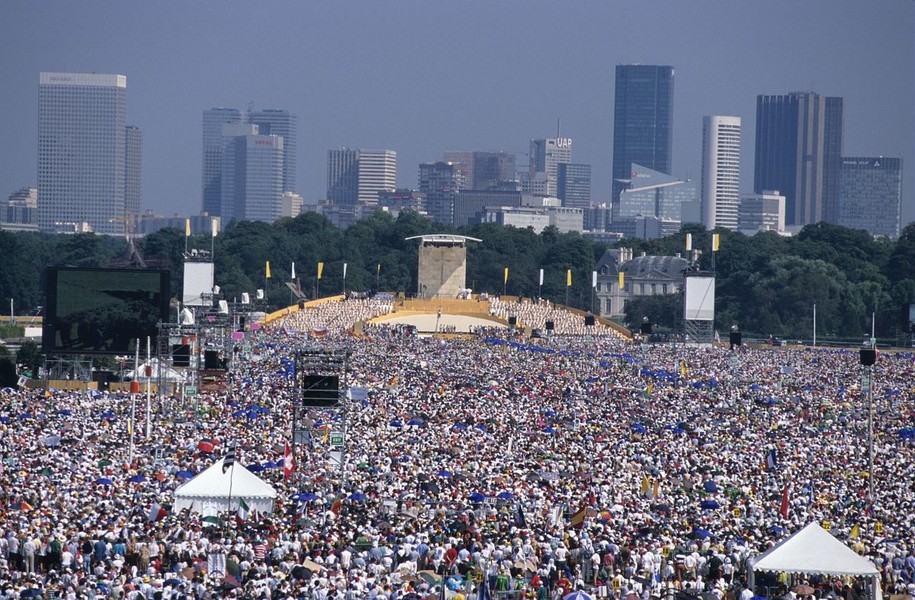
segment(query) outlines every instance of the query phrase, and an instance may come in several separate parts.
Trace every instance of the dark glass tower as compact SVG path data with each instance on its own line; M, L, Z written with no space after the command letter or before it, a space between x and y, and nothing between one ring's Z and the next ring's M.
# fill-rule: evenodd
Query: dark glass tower
M263 109L249 113L249 122L258 126L258 135L275 135L283 138L283 191L296 191L296 179L297 129L297 116L287 110L277 109Z
M801 226L822 221L837 223L843 134L844 99L840 97L824 97L812 92L796 92L785 95L759 95L757 100L754 185L754 191L758 194L765 190L777 190L786 197L785 226Z
M626 186L617 180L629 179L632 162L666 174L671 174L673 100L674 84L674 69L670 66L642 65L618 65L616 69L614 111L613 157L612 172L613 182L612 201L616 207L620 191Z
M223 135L223 126L227 124L237 124L242 122L242 114L238 109L230 108L213 108L203 112L203 157L202 180L202 210L213 216L219 216L222 208L222 175L224 147L226 142Z

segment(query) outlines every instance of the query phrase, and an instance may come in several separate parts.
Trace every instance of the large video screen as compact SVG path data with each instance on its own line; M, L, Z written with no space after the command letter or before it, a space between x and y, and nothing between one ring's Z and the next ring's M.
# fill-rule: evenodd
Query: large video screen
M214 264L211 262L184 262L184 269L182 303L186 306L205 306L211 304L211 302L203 299L203 294L212 293L214 282Z
M133 355L138 340L145 346L146 337L157 338L157 323L167 321L169 302L169 272L165 270L105 269L62 267L48 267L46 271L46 297L42 336L42 350L48 354L110 354Z
M707 276L687 276L685 280L685 292L684 315L685 320L713 321L715 317L715 278Z

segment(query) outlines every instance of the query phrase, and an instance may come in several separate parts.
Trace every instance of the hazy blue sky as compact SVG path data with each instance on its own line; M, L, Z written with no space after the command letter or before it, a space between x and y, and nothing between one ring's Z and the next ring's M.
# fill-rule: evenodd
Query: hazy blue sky
M298 189L307 199L325 196L327 150L339 146L395 149L398 153L398 184L415 188L419 162L441 159L445 150L501 150L526 152L530 138L552 136L561 117L563 135L573 138L573 161L592 164L594 199L609 200L611 172L613 79L615 64L669 64L676 68L673 174L698 178L701 159L701 122L704 114L738 115L743 118L742 191L752 191L755 96L803 90L846 97L844 155L903 156L905 163L903 224L915 218L915 4L912 0L629 1L418 1L114 2L2 0L0 14L0 197L36 183L38 73L44 71L121 73L128 77L128 123L140 127L144 137L144 206L164 214L198 212L201 204L202 111L217 106L289 109L298 115Z

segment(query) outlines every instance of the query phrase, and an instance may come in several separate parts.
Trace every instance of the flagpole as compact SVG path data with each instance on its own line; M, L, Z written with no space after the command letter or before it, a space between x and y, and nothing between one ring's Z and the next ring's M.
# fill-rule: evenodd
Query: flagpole
M139 339L136 339L135 354L135 365L134 376L130 385L131 399L131 403L129 423L129 458L128 463L132 465L134 454L135 424L136 402L136 395L139 391L138 375L139 347Z
M150 388L151 384L151 339L148 335L147 340L147 357L146 386L146 405L145 414L146 418L145 439L149 441L151 434L151 392Z

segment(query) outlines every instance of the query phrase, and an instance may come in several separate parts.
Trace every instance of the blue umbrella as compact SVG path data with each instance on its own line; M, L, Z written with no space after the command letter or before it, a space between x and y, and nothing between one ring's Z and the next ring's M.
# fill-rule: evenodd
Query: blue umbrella
M693 531L692 535L695 539L699 539L703 540L707 539L711 537L711 533L707 530L702 528L697 528Z
M769 531L774 534L778 535L782 535L788 532L787 531L784 527L782 527L777 525L773 525L769 527Z
M407 423L407 425L412 426L421 426L425 425L425 421L423 419L419 418L411 418Z
M367 498L364 494L357 492L355 492L349 496L349 499L358 502L364 502L368 499Z
M403 427L403 425L400 421L396 420L392 420L389 424L390 427L399 428Z
M139 474L135 474L127 480L131 483L142 483L147 481L147 478L144 476Z
M101 413L100 413L99 417L103 419L110 420L112 420L116 418L116 416L113 412L109 411L105 411Z
M307 502L312 501L317 499L317 495L313 493L309 492L301 492L303 493L298 493L291 496L290 498L297 501L302 502Z
M442 470L437 473L438 476L446 478L450 478L454 476L453 475L450 471L446 470Z
M482 424L478 424L474 427L479 430L485 433L486 432L488 432L488 427L484 424L480 423Z
M19 419L22 420L32 419L33 415L29 413L23 413L19 415Z
M98 485L110 486L114 484L113 483L111 479L107 478L100 478L94 481L94 483Z
M497 498L505 500L512 500L514 497L512 493L507 491L504 491L497 494Z
M631 431L642 434L647 433L647 429L644 424L637 422L630 424Z
M703 486L705 490L710 493L716 493L720 491L716 483L712 480L708 480L704 482Z
M68 409L62 409L58 411L58 415L65 416L70 416L72 415L72 411Z
M244 416L247 412L243 409L238 409L240 410L237 410L232 413L233 417L239 418Z
M264 465L254 463L256 464L249 465L246 467L249 471L253 473L260 472L264 471L267 468L263 466Z
M459 423L455 423L452 427L452 429L460 431L462 430L466 430L467 429L467 425L463 423L457 422Z
M194 473L190 471L186 470L181 470L176 473L175 476L179 478L189 479L193 477Z
M720 508L720 504L715 500L703 500L700 504L700 508L708 510L714 510Z
M481 503L485 500L486 496L478 492L475 492L469 496L468 500L473 503Z

